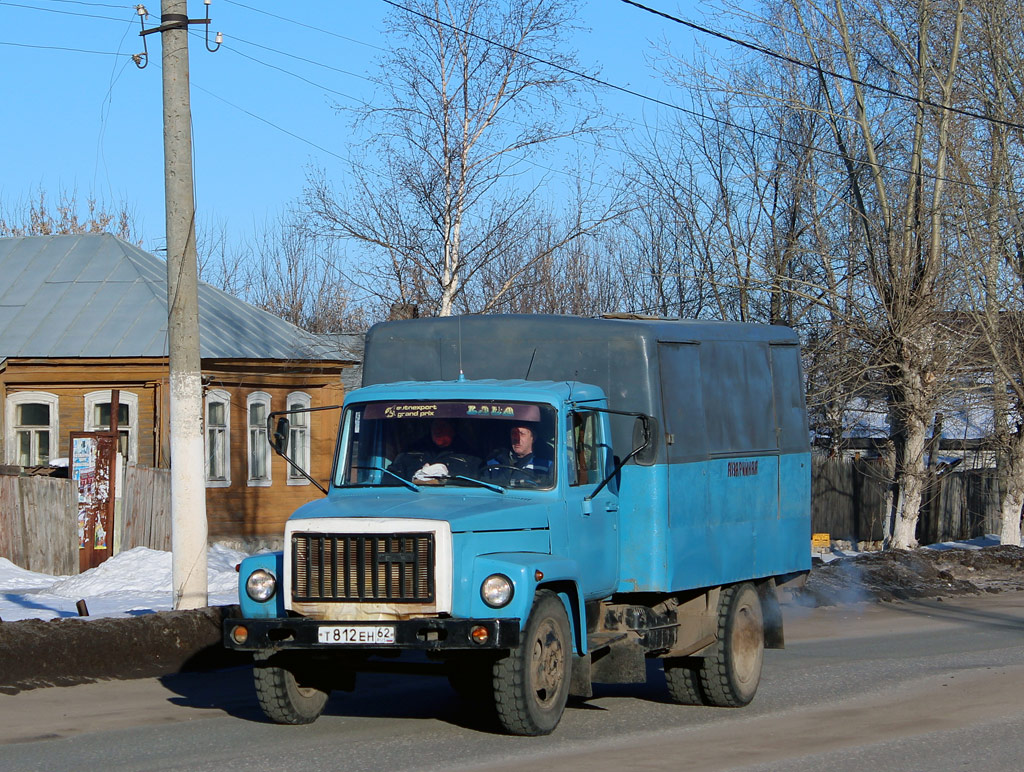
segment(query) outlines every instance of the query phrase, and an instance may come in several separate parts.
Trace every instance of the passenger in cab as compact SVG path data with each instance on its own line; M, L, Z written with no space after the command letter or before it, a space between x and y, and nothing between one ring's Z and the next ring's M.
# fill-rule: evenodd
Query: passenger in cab
M449 419L439 418L432 421L430 429L430 444L420 449L406 451L399 454L388 468L389 472L406 480L417 482L437 482L445 478L459 476L475 476L480 462L479 457L465 452L458 445L454 423ZM393 478L385 478L384 483L391 485L400 484Z

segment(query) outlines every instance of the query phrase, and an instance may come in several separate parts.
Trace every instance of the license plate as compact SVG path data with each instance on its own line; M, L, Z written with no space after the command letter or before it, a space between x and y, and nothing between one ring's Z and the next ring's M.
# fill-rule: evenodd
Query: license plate
M322 644L347 645L389 645L395 643L395 627L389 625L381 626L359 625L333 625L318 627L318 641Z

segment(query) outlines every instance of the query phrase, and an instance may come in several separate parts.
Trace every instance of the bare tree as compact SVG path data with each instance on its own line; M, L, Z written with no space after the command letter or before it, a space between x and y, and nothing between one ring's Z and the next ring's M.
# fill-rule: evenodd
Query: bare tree
M84 207L79 203L76 191L63 190L59 193L56 205L50 205L45 190L39 189L27 199L13 203L0 204L0 236L30 236L64 234L110 233L132 243L141 244L136 232L134 213L124 204L110 209L92 197L86 199Z
M1024 149L1024 97L1017 81L1024 62L1024 35L1020 0L991 0L970 8L968 34L973 55L967 63L966 85L972 109L992 118L988 121L962 122L954 162L958 173L979 183L961 188L957 201L960 214L960 252L966 272L964 293L978 339L971 370L976 378L982 374L992 418L993 439L1001 478L1005 481L1005 494L1002 502L1000 539L1003 544L1021 545L1021 519L1024 506L1024 314L1024 222L1020 221L1021 201L1017 183L1024 171L1019 160Z
M375 319L383 318L383 308L366 306L353 296L351 283L341 268L341 260L335 240L316 235L298 214L286 213L260 227L251 241L240 253L228 256L223 253L207 263L213 270L211 283L305 330L317 334L365 330Z
M824 116L830 133L835 197L847 205L861 237L854 243L864 269L854 298L858 307L846 316L856 338L867 346L875 383L885 391L895 455L895 484L892 506L891 545L904 548L916 544L915 532L927 477L925 447L935 408L956 357L956 339L942 323L957 267L944 249L947 164L953 142L952 122L962 45L964 2L927 0L911 5L836 1L831 8L783 0L768 20L778 45L797 53L812 66L814 99L804 98L798 109ZM880 81L886 85L881 91L866 85Z
M825 6L790 0L773 0L756 7L724 2L731 18L745 19L757 40L783 56L772 58L735 57L706 66L686 62L676 69L678 81L690 89L701 117L687 122L680 147L692 166L666 187L679 213L698 213L689 222L689 236L698 253L708 255L703 269L719 316L788 323L804 331L811 393L817 397L821 424L836 441L856 396L865 404L875 392L885 400L894 452L891 545L912 546L927 477L926 440L936 411L964 354L955 325L947 324L947 313L956 305L960 266L947 246L960 227L949 212L948 174L951 154L960 139L955 109L963 102L961 55L966 14L963 0L922 0L914 4L837 0ZM671 179L661 167L650 179Z
M386 28L392 45L380 64L381 97L358 113L358 123L372 138L366 155L353 156L350 184L338 192L321 172L311 174L305 203L325 232L354 242L368 258L358 267L362 286L385 302L418 305L424 314L445 316L459 310L482 311L497 307L523 277L550 254L539 250L483 293L481 280L491 265L504 258L516 245L534 214L534 201L548 179L524 188L521 177L538 169L528 164L556 142L593 131L588 113L571 107L566 99L580 90L579 64L562 44L574 21L574 0L410 0L395 9ZM607 211L572 220L550 243L554 251L607 220Z

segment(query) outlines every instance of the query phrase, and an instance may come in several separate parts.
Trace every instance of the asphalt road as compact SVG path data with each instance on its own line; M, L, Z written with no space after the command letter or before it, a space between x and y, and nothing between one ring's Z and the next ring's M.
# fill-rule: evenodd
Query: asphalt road
M570 707L554 735L540 739L497 736L454 695L443 678L362 675L357 692L333 696L325 715L310 727L282 727L265 723L256 705L247 669L36 690L0 698L0 771L71 770L375 770L518 770L535 764L566 771L676 770L825 771L866 770L977 770L1017 772L1024 764L1024 592L952 600L786 610L787 650L767 652L762 686L752 706L736 710L669 705L657 669L648 685L599 687L594 700Z

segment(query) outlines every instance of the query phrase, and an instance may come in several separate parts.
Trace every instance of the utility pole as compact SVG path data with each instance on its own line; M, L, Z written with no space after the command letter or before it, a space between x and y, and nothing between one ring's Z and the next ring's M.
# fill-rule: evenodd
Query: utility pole
M206 493L202 420L202 391L197 291L198 285L193 184L187 5L186 0L161 0L162 67L164 127L166 236L168 307L172 546L172 577L175 609L193 609L208 606Z

